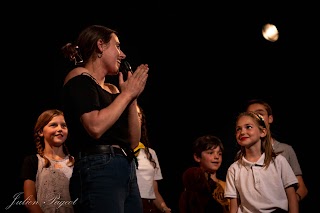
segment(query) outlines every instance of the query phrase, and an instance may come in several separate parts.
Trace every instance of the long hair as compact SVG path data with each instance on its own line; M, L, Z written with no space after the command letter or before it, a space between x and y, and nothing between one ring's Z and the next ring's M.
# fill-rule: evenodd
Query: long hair
M265 157L264 164L263 166L267 168L271 162L277 154L274 151L272 146L270 129L268 128L267 127L262 116L260 114L253 112L243 112L238 115L238 116L236 120L236 124L240 118L244 116L247 116L252 118L254 123L257 125L261 132L263 129L267 129L267 133L265 137L261 138L261 154L265 152ZM241 146L240 150L237 154L235 158L235 161L239 160L240 163L243 164L242 159L245 155L245 147Z
M63 112L57 109L51 109L43 112L42 112L38 118L34 128L34 141L36 145L37 153L42 157L45 159L45 163L44 167L47 168L51 165L50 161L45 157L44 152L45 146L44 137L41 137L40 134L43 130L44 127L55 117L60 115L64 116ZM73 166L74 162L73 158L69 153L68 149L65 143L63 143L63 150L65 154L69 156L69 160L70 164L67 166Z
M145 147L145 151L148 159L153 165L155 169L157 165L154 159L153 160L151 153L150 155L149 147L151 147L149 140L147 128L146 116L144 110L140 107L142 106L138 106L140 110L141 116L140 114L141 122L141 140L140 138L141 143L143 143Z

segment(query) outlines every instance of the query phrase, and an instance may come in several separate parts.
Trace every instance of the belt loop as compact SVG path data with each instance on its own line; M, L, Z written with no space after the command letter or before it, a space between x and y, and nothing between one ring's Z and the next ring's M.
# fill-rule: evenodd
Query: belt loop
M112 145L110 145L110 148L112 156L115 156L114 149Z

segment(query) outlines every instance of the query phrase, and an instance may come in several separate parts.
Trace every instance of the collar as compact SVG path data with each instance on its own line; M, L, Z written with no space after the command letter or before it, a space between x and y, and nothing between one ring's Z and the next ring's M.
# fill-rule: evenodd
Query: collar
M135 148L134 149L134 153L136 157L138 156L140 149L144 149L145 147L143 143L139 142L138 146Z
M242 160L246 169L248 170L251 169L252 166L256 166L263 167L264 165L265 153L263 153L260 158L259 158L257 162L251 162L245 159L245 157L242 158Z

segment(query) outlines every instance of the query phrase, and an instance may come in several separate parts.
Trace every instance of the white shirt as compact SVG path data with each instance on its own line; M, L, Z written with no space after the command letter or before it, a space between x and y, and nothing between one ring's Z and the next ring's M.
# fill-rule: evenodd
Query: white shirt
M268 168L262 167L265 157L264 153L256 163L247 161L245 158L242 159L245 165L241 165L238 161L234 162L228 169L226 181L225 197L232 198L236 198L240 197L241 203L239 206L238 211L240 213L271 212L278 208L288 210L288 200L285 192L285 188L293 184L298 183L297 179L285 157L278 155L270 164Z
M149 151L156 163L156 168L154 168L152 163L148 160L145 151L145 149L140 149L139 154L137 157L138 163L138 167L136 170L138 184L141 196L141 198L150 199L156 199L154 191L153 182L155 180L159 180L163 179L160 167L156 153L153 149L149 148Z

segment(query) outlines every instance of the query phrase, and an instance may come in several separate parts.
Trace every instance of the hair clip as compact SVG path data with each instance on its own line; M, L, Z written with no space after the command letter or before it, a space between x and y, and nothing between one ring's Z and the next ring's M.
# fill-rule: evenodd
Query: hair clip
M264 126L266 129L266 126L263 116L258 113L252 111L251 113L255 115L263 125L261 126Z
M79 65L79 64L83 63L83 60L80 54L79 53L79 47L77 46L75 47L76 51L76 52L73 57L75 62L75 65Z

